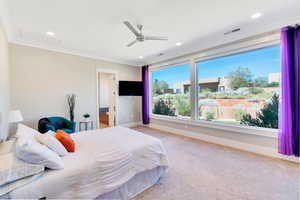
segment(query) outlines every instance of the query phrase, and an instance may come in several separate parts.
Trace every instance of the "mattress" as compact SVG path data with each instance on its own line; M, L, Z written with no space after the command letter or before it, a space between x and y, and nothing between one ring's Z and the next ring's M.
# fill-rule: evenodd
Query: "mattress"
M166 153L161 141L155 138L127 128L121 127L104 129L82 132L72 135L76 145L76 152L63 157L65 168L62 170L49 170L38 179L33 182L15 190L9 193L9 198L40 198L44 197L49 198L88 199L93 199L117 190L144 172L150 171L160 167L166 169L168 165L168 161ZM150 181L151 182L155 181L157 177Z

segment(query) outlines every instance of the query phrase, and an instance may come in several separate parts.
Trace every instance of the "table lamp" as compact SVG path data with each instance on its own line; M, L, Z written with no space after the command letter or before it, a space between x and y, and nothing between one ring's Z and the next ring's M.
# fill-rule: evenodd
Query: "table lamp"
M21 113L20 110L13 110L9 112L8 121L10 123L15 123L23 121L23 118Z

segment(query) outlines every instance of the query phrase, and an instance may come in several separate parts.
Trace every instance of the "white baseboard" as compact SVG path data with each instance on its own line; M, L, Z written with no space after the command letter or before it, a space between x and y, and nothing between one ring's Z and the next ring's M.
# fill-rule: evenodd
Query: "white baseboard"
M133 127L142 125L142 122L140 121L136 122L133 122L121 124L118 126L129 127Z
M277 152L277 149L270 148L256 145L244 143L237 141L223 138L219 137L211 136L206 134L193 132L181 129L178 129L166 126L151 123L149 126L151 128L157 129L175 134L192 138L208 142L226 146L242 150L259 154L276 158L278 158L294 162L300 163L300 159L295 157L290 157L282 155Z

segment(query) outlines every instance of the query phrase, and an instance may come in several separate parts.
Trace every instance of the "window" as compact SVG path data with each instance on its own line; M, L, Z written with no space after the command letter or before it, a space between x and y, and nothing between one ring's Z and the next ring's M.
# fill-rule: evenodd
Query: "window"
M166 68L160 69L153 71L151 75L152 101L152 114L171 116L176 117L182 117L189 118L191 115L191 109L190 90L191 86L190 79L190 66L187 64L180 65L172 66Z
M235 128L258 127L278 129L278 114L280 97L281 69L281 50L279 37L278 33L264 37L240 42L217 49L213 49L197 54L189 55L189 64L179 64L167 67L156 67L150 68L152 92L151 104L152 108L152 114L158 115L173 116L173 120L177 122L177 118L181 118L181 122L195 124L209 125L221 128ZM273 129L268 131L273 133ZM230 51L235 53L226 53ZM183 120L184 118L190 121Z
M280 89L281 70L280 51L280 45L270 47L223 57L204 61L197 63L198 79L199 88L198 95L198 119L227 124L236 124L272 128L278 128L278 105Z

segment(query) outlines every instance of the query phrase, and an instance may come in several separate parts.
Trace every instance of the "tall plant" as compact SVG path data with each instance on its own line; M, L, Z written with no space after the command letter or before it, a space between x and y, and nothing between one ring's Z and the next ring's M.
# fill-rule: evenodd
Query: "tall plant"
M264 127L269 128L273 128L277 129L278 127L278 115L279 99L279 95L275 94L274 94L272 98L270 103L266 104L260 111L257 116L257 118L253 118L250 114L243 115L242 119L241 120L241 124L252 126Z
M74 112L76 99L76 95L74 94L69 94L67 97L69 109L70 119L72 121L74 121Z

